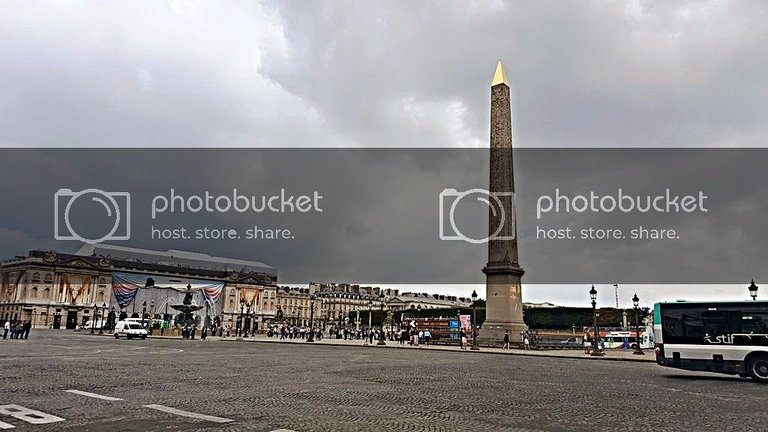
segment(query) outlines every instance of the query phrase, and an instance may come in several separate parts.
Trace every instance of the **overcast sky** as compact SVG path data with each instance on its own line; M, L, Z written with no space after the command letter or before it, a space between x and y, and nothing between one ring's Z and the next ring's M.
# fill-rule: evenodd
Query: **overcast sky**
M480 147L488 145L488 87L497 59L503 60L512 90L516 147L764 147L768 140L768 4L756 1L638 2L342 2L17 2L0 2L0 146L7 147L339 147ZM53 247L45 239L35 238L0 220L0 241L22 247ZM565 304L584 303L584 294L557 288L545 299L527 289L525 299ZM650 287L646 297L657 297L668 289Z

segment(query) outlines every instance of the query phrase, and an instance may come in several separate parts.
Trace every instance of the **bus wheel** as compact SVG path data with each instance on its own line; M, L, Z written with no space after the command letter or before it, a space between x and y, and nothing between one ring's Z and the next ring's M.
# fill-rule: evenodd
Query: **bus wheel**
M753 380L764 383L768 383L768 355L757 355L751 359L748 363L747 369L749 373Z

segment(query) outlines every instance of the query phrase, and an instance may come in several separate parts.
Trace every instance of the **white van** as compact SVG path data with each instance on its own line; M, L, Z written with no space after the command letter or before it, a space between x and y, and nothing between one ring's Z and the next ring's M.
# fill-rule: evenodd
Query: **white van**
M148 333L144 327L140 323L136 322L128 321L119 321L116 325L114 332L114 338L119 340L120 336L124 336L128 339L139 338L146 339Z

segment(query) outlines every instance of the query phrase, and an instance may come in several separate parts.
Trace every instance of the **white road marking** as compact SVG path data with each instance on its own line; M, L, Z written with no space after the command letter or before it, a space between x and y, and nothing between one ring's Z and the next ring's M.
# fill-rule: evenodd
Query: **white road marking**
M283 429L279 429L271 431L272 432L297 432L293 430Z
M12 425L4 422L0 421L0 429L11 429L16 427Z
M83 396L110 401L120 401L124 399L119 398L101 395L94 393L82 391L74 389L70 389L68 390L63 390L66 392Z
M64 421L65 419L38 411L13 404L0 405L0 415L7 415L32 424L44 424Z
M156 404L142 405L144 407L177 415L185 417L194 418L213 422L218 423L224 423L231 422L234 420L231 419L213 416L191 412L181 410L174 408Z

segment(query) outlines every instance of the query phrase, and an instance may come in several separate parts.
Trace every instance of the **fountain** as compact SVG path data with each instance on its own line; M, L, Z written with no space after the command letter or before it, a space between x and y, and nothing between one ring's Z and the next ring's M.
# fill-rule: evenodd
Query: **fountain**
M197 291L192 289L191 285L187 285L187 289L181 292L185 294L182 304L171 304L170 307L181 312L183 316L183 323L184 329L181 335L185 338L189 338L190 330L195 324L192 312L202 309L204 307L193 303L193 294Z

